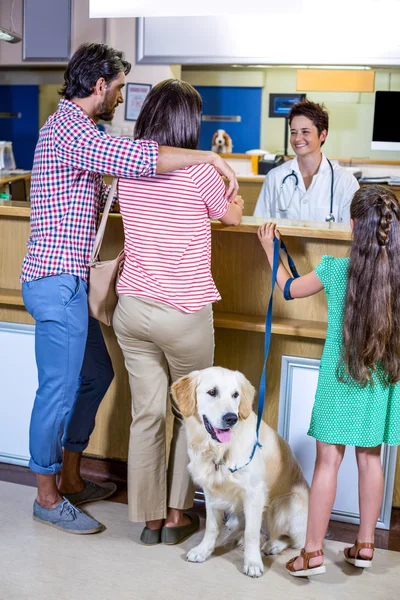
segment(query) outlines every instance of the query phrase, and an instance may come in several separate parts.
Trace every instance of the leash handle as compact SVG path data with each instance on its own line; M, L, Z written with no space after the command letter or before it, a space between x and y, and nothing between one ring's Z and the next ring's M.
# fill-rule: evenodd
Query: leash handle
M282 250L286 253L287 257L288 265L294 279L299 278L300 276L298 272L294 262L287 249L282 239L280 242L280 246ZM274 247L274 252L275 250L275 245Z

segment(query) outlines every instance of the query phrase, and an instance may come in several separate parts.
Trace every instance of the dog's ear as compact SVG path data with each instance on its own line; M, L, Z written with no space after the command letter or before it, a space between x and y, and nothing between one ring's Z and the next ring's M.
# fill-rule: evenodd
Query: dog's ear
M255 389L251 383L246 379L242 373L236 372L237 373L240 389L239 417L242 419L248 418L253 408L253 402L255 393Z
M214 145L216 141L217 135L218 137L218 132L215 132L212 139L212 145Z
M194 415L196 410L196 395L197 377L198 371L195 371L177 380L171 387L171 394L182 414L186 418Z

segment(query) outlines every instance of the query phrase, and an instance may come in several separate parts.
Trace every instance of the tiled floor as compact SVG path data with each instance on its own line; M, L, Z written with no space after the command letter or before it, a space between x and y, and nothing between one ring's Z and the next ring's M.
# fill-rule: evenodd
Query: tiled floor
M391 529L387 531L379 529L376 530L375 543L376 547L400 552L400 509L396 508L392 510ZM0 464L0 481L5 481L27 485L34 486L36 479L34 474L28 468L5 464ZM331 520L327 535L327 539L343 542L352 542L356 539L357 527L358 526ZM109 501L127 504L127 491L125 482L116 482L118 486L118 491ZM196 505L199 512L204 512L204 507L201 500L197 500ZM122 471L125 467L121 467Z

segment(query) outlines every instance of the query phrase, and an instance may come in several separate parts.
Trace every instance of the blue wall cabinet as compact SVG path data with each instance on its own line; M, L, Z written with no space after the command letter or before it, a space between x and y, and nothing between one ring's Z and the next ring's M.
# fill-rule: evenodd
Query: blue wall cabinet
M232 138L234 153L243 153L248 150L260 147L261 119L261 100L262 88L254 87L230 87L208 86L195 86L203 101L203 118L212 117L212 121L202 121L199 148L203 150L211 150L212 135L219 129L224 129ZM225 120L217 117L240 117L239 121Z
M13 151L17 168L20 168L28 170L32 170L34 151L38 139L39 127L39 86L35 85L0 85L0 113L20 113L20 117L4 118L0 118L0 140L13 142Z

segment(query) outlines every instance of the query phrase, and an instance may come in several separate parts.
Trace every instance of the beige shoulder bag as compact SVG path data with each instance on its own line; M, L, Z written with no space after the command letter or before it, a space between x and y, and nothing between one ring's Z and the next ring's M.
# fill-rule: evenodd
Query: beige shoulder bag
M115 259L104 261L99 261L99 255L110 209L117 187L118 179L114 178L104 209L102 217L95 240L89 265L89 277L88 294L89 314L102 323L108 326L112 324L112 318L118 299L116 288L117 283L123 267L124 257L124 250L122 250Z

